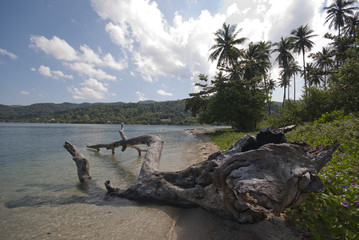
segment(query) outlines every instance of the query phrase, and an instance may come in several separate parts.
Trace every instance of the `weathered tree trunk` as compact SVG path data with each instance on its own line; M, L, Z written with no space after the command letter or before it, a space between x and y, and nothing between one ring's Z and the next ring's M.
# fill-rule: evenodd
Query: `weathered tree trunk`
M191 166L184 170L176 172L159 172L159 166L163 142L158 136L146 135L129 139L124 134L122 126L122 140L117 143L89 146L95 148L114 146L122 146L122 151L129 145L147 144L148 148L137 182L126 190L121 190L112 186L109 180L104 183L110 195L137 201L162 203L182 207L202 207L223 216L243 223L248 222L255 222L264 219L267 213L279 214L289 207L303 202L310 193L321 191L324 187L320 179L317 175L318 171L331 159L331 155L340 144L336 143L326 147L320 146L312 147L301 141L294 143L288 143L284 136L284 132L294 127L273 131L268 128L262 129L255 137L248 135L235 142L229 150L216 152L209 156L207 160ZM83 156L78 152L76 156Z

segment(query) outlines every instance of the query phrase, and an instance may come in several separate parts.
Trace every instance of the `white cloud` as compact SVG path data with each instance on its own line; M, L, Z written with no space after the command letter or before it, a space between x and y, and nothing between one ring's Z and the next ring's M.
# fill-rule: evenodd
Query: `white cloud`
M115 76L108 74L102 70L101 69L97 69L96 70L95 65L89 63L81 62L77 62L73 63L66 63L64 64L70 68L70 69L79 73L79 74L83 74L88 76L102 80L108 80L115 81L117 78Z
M16 60L17 58L17 56L15 54L8 51L4 49L0 48L0 55L6 56L11 58L12 60Z
M162 76L173 76L190 79L191 72L198 72L209 73L215 66L207 61L208 55L208 50L213 43L213 33L222 25L225 20L225 14L218 14L213 16L207 11L203 11L199 17L195 19L194 18L184 21L180 15L176 14L172 26L168 24L163 15L154 1L143 0L139 1L93 0L92 5L96 12L104 19L109 20L105 28L114 43L118 44L124 49L131 54L131 58L137 66L137 70L146 81L152 81L156 78Z
M30 71L35 72L36 70L36 68L32 67L30 70Z
M40 74L46 77L50 77L56 79L73 79L73 76L71 75L67 75L62 72L63 71L55 70L50 70L50 68L46 66L41 65L38 70ZM33 72L33 69L32 70Z
M31 41L30 47L36 50L41 50L45 52L46 54L51 55L57 59L59 60L74 61L79 60L79 58L78 54L75 49L70 46L65 40L61 39L56 36L53 36L50 40L43 36L34 36L34 35L30 37L30 43Z
M117 60L109 53L103 55L101 48L98 48L98 53L85 44L81 45L78 52L64 40L54 35L51 40L43 36L31 36L30 41L31 42L30 47L36 50L40 50L60 61L66 66L68 66L71 70L88 77L93 77L102 80L116 80L115 76L105 72L102 68L108 68L120 71L128 67L127 60L127 56ZM43 75L50 77L51 75L55 78L66 78L70 75L65 75L60 71L50 72L46 69L41 69Z
M174 94L166 92L163 90L158 90L157 93L158 94L162 96L171 96Z
M108 32L110 36L112 41L117 44L130 51L131 52L133 48L134 40L126 36L130 34L129 30L129 26L125 23L126 24L115 24L111 22L110 22L106 25L105 29L107 33Z
M106 67L120 71L121 70L125 68L127 68L127 64L126 59L121 60L117 61L114 58L110 53L108 53L102 57L98 55L96 52L86 45L81 45L79 49L83 52L80 56L81 61L79 62L84 62L93 64L102 67Z
M51 71L50 68L45 66L41 65L38 70L41 75L48 77L52 77Z
M135 93L138 99L138 101L144 101L148 100L145 96L145 94L139 91L135 91L137 92Z
M102 66L106 67L120 71L123 69L128 67L128 65L126 59L120 60L121 61L116 61L110 53L107 53L102 59L102 63L99 65Z
M81 99L93 99L100 100L105 98L105 94L109 91L106 85L92 78L90 78L81 83L82 87L80 89L72 86L73 87L68 87L68 91L73 95L73 98L78 100Z
M25 95L30 95L30 92L23 90L22 91L21 89L20 94Z

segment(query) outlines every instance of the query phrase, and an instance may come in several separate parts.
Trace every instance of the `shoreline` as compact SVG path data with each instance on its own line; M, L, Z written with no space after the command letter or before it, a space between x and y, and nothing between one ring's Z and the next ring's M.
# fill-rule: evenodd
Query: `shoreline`
M194 163L198 163L208 159L208 156L220 150L218 146L212 142L211 141L210 136L209 138L208 133L213 133L217 131L217 128L199 128L195 129L186 129L185 131L190 134L194 135L198 140L197 146L198 150L198 159Z

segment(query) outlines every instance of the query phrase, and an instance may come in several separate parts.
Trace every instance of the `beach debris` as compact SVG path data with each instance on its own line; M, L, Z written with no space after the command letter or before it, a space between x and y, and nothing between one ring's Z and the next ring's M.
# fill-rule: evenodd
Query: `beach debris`
M242 223L254 223L265 219L267 215L279 215L287 208L302 203L313 192L320 192L324 186L317 174L324 165L331 159L331 154L338 148L339 142L328 146L310 146L302 141L291 143L286 140L284 132L293 127L273 131L269 128L262 129L256 137L247 135L240 139L227 150L213 153L204 161L177 172L159 172L159 166L163 143L159 136L147 135L131 138L127 138L122 124L121 128L122 134L121 146L123 151L129 146L135 146L141 144L146 144L148 148L136 183L124 190L112 186L109 180L104 183L109 195L141 202L150 202L171 205L184 208L201 207L229 219L235 220ZM75 156L83 156L79 154Z

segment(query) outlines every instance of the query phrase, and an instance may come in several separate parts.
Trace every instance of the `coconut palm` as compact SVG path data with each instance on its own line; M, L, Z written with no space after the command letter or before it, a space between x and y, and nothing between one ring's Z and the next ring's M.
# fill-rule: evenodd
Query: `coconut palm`
M309 39L318 35L313 34L314 31L308 28L308 25L304 25L306 26L301 26L296 29L292 30L291 34L293 34L291 38L293 42L294 46L293 51L299 54L301 53L303 57L303 69L305 88L307 85L306 75L305 62L305 52L311 50L314 44L314 42Z
M290 61L294 60L294 59L291 53L293 46L292 40L289 38L285 38L281 37L281 39L279 42L275 43L274 44L275 49L273 51L279 53L276 59L276 61L278 61L280 67L284 70L283 73L280 86L284 87L283 107L284 107L285 93L286 87L289 83L288 74L287 68Z
M268 108L268 112L269 116L271 113L270 108L270 104L271 106L270 100L272 93L275 89L276 85L275 81L273 80L269 74L266 74L263 79L265 89L266 93L266 99Z
M262 41L258 43L250 43L244 53L239 65L243 72L243 78L249 80L253 79L255 77L261 81L265 75L269 70L271 66L270 58L271 48L271 43Z
M288 74L289 78L293 77L294 93L294 102L296 99L296 84L295 77L297 73L301 71L301 69L297 62L295 61L290 61L288 67ZM289 85L288 87L288 100L289 98Z
M287 72L283 70L280 73L279 84L280 87L283 87L284 92L283 93L283 101L282 106L283 108L285 104L284 103L286 99L286 89L289 83L288 84L288 79L289 79L287 75Z
M328 71L333 67L334 67L335 62L332 58L333 55L329 48L323 47L321 52L319 52L313 55L314 60L316 61L315 63L315 67L319 67L322 71L324 76L324 87L326 87Z
M352 15L354 11L358 9L359 8L351 6L356 2L353 0L334 0L336 1L329 6L322 9L326 11L327 15L325 23L329 22L329 28L335 27L333 28L338 31L338 38L342 37L341 36L341 28L345 25L345 21L348 16Z
M346 18L346 24L343 29L346 32L344 33L347 37L351 37L354 39L357 37L355 33L359 31L359 12L357 12L352 16L350 16Z
M238 39L238 35L241 30L236 31L236 25L232 25L224 23L223 24L222 28L218 30L215 34L216 38L215 39L216 44L210 48L211 53L209 56L209 60L214 61L218 59L217 68L222 68L231 67L235 65L239 56L241 51L235 46L245 42L246 38L243 37Z
M320 73L319 69L315 67L316 66L312 63L307 63L307 67L306 65L308 76L308 85L310 86L314 86L318 87L323 80L323 76Z

